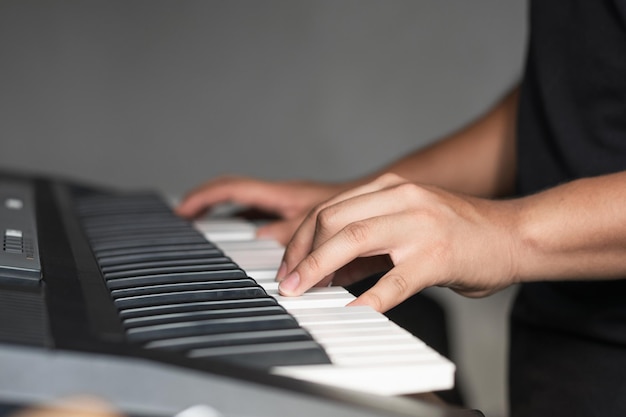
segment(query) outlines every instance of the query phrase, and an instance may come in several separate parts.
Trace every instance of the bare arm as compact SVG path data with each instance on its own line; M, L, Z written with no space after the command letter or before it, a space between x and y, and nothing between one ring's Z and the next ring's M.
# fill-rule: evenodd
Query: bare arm
M363 178L334 184L305 181L266 181L243 177L231 176L220 177L207 182L193 190L185 197L177 209L180 215L189 218L197 217L215 205L227 202L232 202L272 213L283 219L258 229L259 235L275 238L286 244L299 224L313 207L339 193L370 182L385 173L393 173L417 183L432 184L451 190L479 196L498 196L507 194L512 189L515 170L514 128L517 105L517 91L515 90L504 98L485 115L467 127L423 149L418 150L392 163L385 168Z
M298 295L312 286L332 281L342 285L360 277L341 275L342 271L356 258L387 255L391 261L386 274L376 285L357 299L353 304L368 304L380 311L385 311L427 286L447 286L467 296L483 296L515 283L537 281L564 280L623 279L626 275L626 178L626 171L614 174L576 180L531 196L507 200L492 200L454 193L437 187L420 185L409 182L400 177L387 175L356 189L341 194L319 207L307 217L287 248L279 276L281 293L285 295Z
M384 173L394 173L413 182L436 185L451 190L484 197L496 197L508 194L513 190L515 171L515 130L518 96L518 92L516 88L501 100L486 114L468 126L449 136L423 149L417 150L358 182L359 185L372 181Z
M518 264L515 268L518 281L550 280L605 279L626 278L626 212L623 208L626 204L626 172L617 173L573 181L535 195L529 196L515 201L515 209L518 214L515 230L518 248Z

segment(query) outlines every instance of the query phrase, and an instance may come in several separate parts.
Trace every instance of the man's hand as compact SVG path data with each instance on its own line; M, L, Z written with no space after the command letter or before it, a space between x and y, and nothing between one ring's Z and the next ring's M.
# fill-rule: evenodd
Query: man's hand
M349 190L317 206L304 220L287 247L278 277L282 295L300 295L314 285L343 284L354 281L363 269L359 264L365 260L372 266L389 269L377 284L354 301L354 305L367 304L379 311L386 311L427 286L447 286L467 296L484 296L514 283L516 277L515 250L512 234L516 226L516 211L513 203L487 200L451 193L435 187L415 185L394 174L387 174L368 184Z
M185 197L176 210L179 215L188 218L196 218L215 206L222 203L232 203L257 210L279 218L279 220L270 223L258 229L259 236L271 237L284 244L288 242L294 232L311 208L342 190L346 186L304 181L264 181L246 177L232 176L223 176L210 181L193 190Z

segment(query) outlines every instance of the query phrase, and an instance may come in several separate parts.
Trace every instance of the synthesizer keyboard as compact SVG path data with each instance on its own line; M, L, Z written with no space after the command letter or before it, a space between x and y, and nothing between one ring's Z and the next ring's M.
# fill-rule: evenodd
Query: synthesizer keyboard
M284 248L276 241L256 238L256 228L254 223L238 218L208 218L195 222L195 227L252 277L314 337L324 348L331 360L330 364L311 366L294 366L273 368L272 372L321 383L385 395L393 395L450 389L454 382L454 365L420 340L379 313L367 307L344 307L355 297L342 287L313 288L300 297L286 297L278 294L278 285L274 279L281 260Z
M344 308L352 296L340 288L317 289L300 298L279 297L272 275L283 249L274 242L253 240L254 226L237 221L212 219L192 225L176 217L161 197L150 193L120 193L52 179L4 174L0 176L0 223L5 238L0 266L0 402L20 404L43 401L78 393L101 395L123 409L146 415L170 415L194 403L210 403L228 415L289 415L281 412L293 402L304 407L299 416L331 408L336 415L474 415L468 412L378 396L446 389L452 385L454 365L381 315L365 308ZM250 401L237 401L232 397L245 393Z

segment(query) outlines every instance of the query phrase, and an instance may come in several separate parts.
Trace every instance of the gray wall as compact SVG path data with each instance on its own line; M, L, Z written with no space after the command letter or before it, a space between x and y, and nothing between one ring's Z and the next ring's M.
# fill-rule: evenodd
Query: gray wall
M526 2L509 0L385 1L47 1L0 0L0 167L58 174L120 187L151 187L175 195L208 178L226 172L273 178L345 179L366 173L401 154L456 129L483 111L519 78L524 49ZM503 329L508 296L481 301L456 300L448 293L441 295L451 303L460 366L472 403L491 415L504 414Z

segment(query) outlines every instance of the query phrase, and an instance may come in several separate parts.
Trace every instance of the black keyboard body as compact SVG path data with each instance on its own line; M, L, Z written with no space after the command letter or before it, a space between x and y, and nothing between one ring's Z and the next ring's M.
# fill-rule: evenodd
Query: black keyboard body
M168 415L197 402L213 405L225 415L291 415L300 407L299 415L390 415L459 416L473 413L393 398L376 398L273 375L267 371L273 366L329 363L323 349L258 284L185 221L177 217L160 197L151 193L124 193L51 178L3 173L0 183L21 184L32 191L32 201L36 231L36 251L42 274L37 280L32 271L16 273L0 270L0 402L21 405L84 392L105 397L127 412L142 415ZM11 237L28 235L19 228L6 227L5 234ZM20 199L5 198L6 206Z

